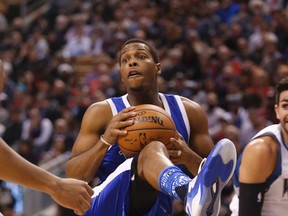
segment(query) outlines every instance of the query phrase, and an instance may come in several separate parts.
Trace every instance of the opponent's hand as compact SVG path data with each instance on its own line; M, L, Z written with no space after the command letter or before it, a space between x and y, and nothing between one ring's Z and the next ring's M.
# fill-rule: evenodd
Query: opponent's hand
M178 131L177 134L175 138L171 138L169 142L173 145L173 149L169 150L168 151L170 160L175 164L186 164L191 156L191 150L187 144L184 139Z
M135 106L132 106L124 109L112 118L104 134L103 135L103 139L108 142L108 143L113 144L117 141L118 136L124 136L128 133L127 132L125 129L125 127L127 127L133 124L134 124L134 122L132 118L136 116L137 114L138 113L134 112L135 108Z
M62 179L60 178L59 182L57 182L56 188L52 190L50 194L53 199L59 204L64 207L67 208L74 210L74 213L78 215L83 215L90 208L90 204L92 200L93 191L91 187L86 182L79 180L70 178Z

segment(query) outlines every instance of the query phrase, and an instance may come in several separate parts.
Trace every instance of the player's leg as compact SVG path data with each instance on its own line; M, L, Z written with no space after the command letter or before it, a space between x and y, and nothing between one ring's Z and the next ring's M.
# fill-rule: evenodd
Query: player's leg
M155 206L156 211L157 211L157 213L151 215L166 215L168 214L163 214L163 212L172 212L172 206L168 203L171 203L171 199L169 196L162 194L164 196L159 196L160 194L161 192L153 187L147 181L140 178L137 171L138 157L136 156L133 160L131 168L131 178L129 190L130 192L130 204L129 215L143 215L148 212L151 213L151 210L154 206L155 205L159 205L160 203L158 202L167 202L168 206L167 204L161 205L162 209L157 209L157 207ZM161 197L161 200L159 200L159 197Z
M179 168L174 166L172 162L168 158L168 153L166 148L164 144L160 142L155 141L146 146L140 153L138 157L133 160L132 168L132 175L130 185L130 214L133 215L148 215L167 216L172 214L172 199L170 195L164 194L158 184L158 175L164 168L168 166L174 167L182 173L182 172ZM187 177L187 184L192 180ZM144 174L144 169L147 176L143 176Z
M198 174L189 185L188 191L187 195L185 199L185 208L186 212L190 215L211 215L215 216L219 214L221 202L221 194L222 190L228 182L232 176L235 169L237 156L235 146L230 140L226 139L221 139L215 146L207 158L204 165L200 169Z
M132 158L128 159L118 166L116 170L108 176L106 180L100 185L93 188L94 193L92 197L91 207L85 214L85 216L91 216L98 215L96 216L119 215L125 215L126 207L127 203L126 199L126 195L129 194L129 187L131 175L131 168Z
M155 142L151 143L142 150L139 156L138 169L138 173L143 179L147 181L156 189L168 194L174 198L183 200L185 203L186 212L190 215L217 215L220 207L220 196L223 188L229 180L234 172L236 160L236 152L234 144L229 139L224 139L219 142L216 145L209 155L202 169L196 177L192 180L177 167L173 165L169 158L166 148L161 142Z

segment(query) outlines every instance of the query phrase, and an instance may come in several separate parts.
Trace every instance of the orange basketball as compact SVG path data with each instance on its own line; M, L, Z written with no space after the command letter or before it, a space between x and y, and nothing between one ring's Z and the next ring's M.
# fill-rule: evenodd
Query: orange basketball
M119 146L123 154L128 158L133 156L137 154L148 144L152 141L160 141L166 145L170 142L170 138L175 136L176 128L174 122L168 113L163 109L157 106L149 104L145 104L141 105L137 105L135 110L137 114L134 118L134 124L130 126L125 128L128 132L126 136L118 136L118 142Z

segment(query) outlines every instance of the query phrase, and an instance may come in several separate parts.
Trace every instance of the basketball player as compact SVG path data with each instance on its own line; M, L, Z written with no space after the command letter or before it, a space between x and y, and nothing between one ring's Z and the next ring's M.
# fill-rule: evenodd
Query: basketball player
M72 150L71 157L66 166L66 172L68 176L90 181L97 175L102 183L94 189L94 195L90 210L85 215L138 215L160 216L172 214L172 199L178 199L184 201L186 212L190 215L217 215L220 207L220 197L221 191L232 175L236 159L236 151L233 143L227 139L221 140L215 147L208 132L208 122L203 110L198 104L186 98L174 95L163 94L158 92L157 79L161 72L161 67L157 53L153 47L145 41L136 39L130 39L122 47L119 58L121 78L127 89L127 94L121 97L111 98L91 105L84 115L80 131ZM167 150L163 143L156 141L152 142L145 146L137 157L126 159L121 152L117 143L117 136L127 134L124 128L134 123L132 119L136 114L134 105L151 104L164 108L174 120L179 136L170 139L174 149ZM197 176L198 169L203 157L208 157L207 159Z
M93 191L87 183L76 179L63 179L56 176L40 168L29 162L23 158L9 147L4 140L0 138L0 179L22 185L48 194L58 203L63 206L67 208L73 209L75 213L79 215L83 215L90 206L91 198ZM3 86L4 73L3 69L3 65L0 60L0 90L2 90Z
M288 123L288 76L279 82L276 88L276 96L275 113L280 122L279 124L274 124L265 128L256 134L244 149L243 154L239 157L234 177L235 186L237 194L239 197L235 195L230 204L232 215L247 216L280 216L287 215L288 207Z

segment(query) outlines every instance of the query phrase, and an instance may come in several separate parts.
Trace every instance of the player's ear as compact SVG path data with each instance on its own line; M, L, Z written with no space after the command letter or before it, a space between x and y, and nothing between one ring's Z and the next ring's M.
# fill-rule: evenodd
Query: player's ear
M277 104L274 105L274 110L276 114L277 119L279 120L280 119L279 114L279 108Z
M154 66L156 66L157 72L156 71L157 75L159 75L161 74L161 65L162 64L158 63Z

